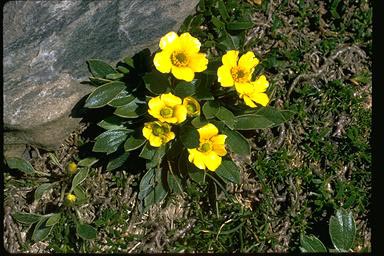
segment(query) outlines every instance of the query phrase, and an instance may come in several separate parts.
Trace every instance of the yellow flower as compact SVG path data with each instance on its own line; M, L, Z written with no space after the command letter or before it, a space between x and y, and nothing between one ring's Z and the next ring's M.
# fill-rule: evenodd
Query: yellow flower
M188 160L201 170L207 168L211 171L214 171L220 166L222 159L221 157L227 154L225 147L225 140L227 136L222 134L218 134L218 130L216 126L210 123L198 129L200 137L200 143L198 148L188 149L189 155Z
M256 81L252 81L252 75L256 65L260 62L255 56L253 52L248 51L239 58L239 51L233 50L229 50L222 58L223 65L219 67L217 72L218 80L223 87L230 87L234 86L240 97L244 100L245 104L253 108L256 107L256 103L266 106L269 101L269 97L265 92L269 84L264 75L260 76Z
M149 140L151 146L155 147L159 147L164 144L175 138L175 134L171 131L171 127L169 124L160 122L159 121L155 121L153 122L149 122L144 124L142 131L143 134L146 139Z
M195 72L201 72L207 69L208 60L204 53L199 53L201 44L198 39L192 36L188 33L184 33L179 36L174 32L170 32L160 39L159 47L162 51L155 54L153 61L156 69L163 73L171 73L178 79L188 81L193 81Z
M186 106L182 105L182 100L176 96L171 93L166 93L168 94L163 94L157 97L150 99L148 103L149 108L148 113L162 122L173 123L181 123L186 120L187 112Z
M244 84L236 84L235 86L236 90L239 94L239 97L243 99L246 105L250 107L255 108L257 103L262 104L260 105L265 106L267 105L269 101L269 97L268 96L265 92L267 88L269 85L269 83L264 75L261 75L256 81Z
M74 174L77 170L77 166L76 163L72 162L71 161L68 165L67 169L70 174Z
M74 194L69 193L66 195L66 199L67 203L71 204L75 202L77 198L76 197Z
M201 108L199 102L194 98L189 96L183 99L183 105L186 107L188 116L196 116L200 115Z

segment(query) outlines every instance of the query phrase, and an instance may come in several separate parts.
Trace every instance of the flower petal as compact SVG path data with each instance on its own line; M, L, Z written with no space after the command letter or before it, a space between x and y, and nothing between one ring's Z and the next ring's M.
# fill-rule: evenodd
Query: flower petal
M227 152L224 145L219 144L215 144L214 146L213 144L213 151L219 155L220 156L224 156L228 153Z
M162 141L161 138L152 134L150 137L149 141L151 146L156 147L160 147L162 145Z
M252 84L254 88L254 92L257 93L265 92L269 85L269 83L264 75L261 75L256 81L252 82Z
M215 153L216 152L210 151L209 153L204 155L203 159L204 163L206 166L210 171L214 171L220 166L222 159L222 158Z
M194 155L193 162L194 165L200 169L205 169L204 156L205 158L204 154L198 151L196 151Z
M169 47L173 45L176 40L177 39L179 38L177 34L178 33L172 32L167 33L165 36L161 37L159 44L160 49L171 48Z
M211 140L213 143L214 144L223 144L221 145L225 144L225 139L226 141L227 136L223 134L218 134L220 135L217 135L211 138Z
M180 80L184 80L188 82L192 81L194 78L194 73L192 69L188 67L180 67L172 66L172 70L171 71L174 76L178 79Z
M242 55L239 60L238 65L239 66L243 67L245 69L250 70L254 68L259 62L259 61L255 56L253 52L249 51L247 53Z
M263 93L253 93L250 97L253 101L262 105L262 106L266 106L269 102L269 98L267 94Z
M153 62L157 70L161 72L162 73L168 73L170 72L172 67L171 56L171 52L167 51L162 51L157 53L156 53L154 57Z
M219 83L220 81L221 86L226 87L230 87L234 85L234 81L231 72L231 67L229 66L224 65L220 67L219 67L217 71L218 81Z
M187 149L189 153L188 159L190 163L191 161L191 164L194 158L197 151L198 152L195 148L194 148L192 149Z
M163 94L160 96L161 100L165 106L172 107L182 104L182 99L176 96L171 93L166 93L168 94Z
M246 95L244 95L243 98L244 101L246 105L247 105L252 108L255 108L256 106L256 105L251 99L251 98Z
M238 57L239 51L235 50L229 50L231 51L227 51L227 52L222 58L222 63L230 68L237 66Z
M149 139L152 134L152 129L149 128L144 126L142 130L142 133L145 138L149 140Z
M163 136L166 136L164 137L165 139L164 143L170 142L169 141L174 139L175 137L175 133L173 132L169 132Z
M174 114L173 114L176 119L177 117L177 123L181 123L185 121L187 116L187 110L185 106L183 105L178 105L174 107Z
M188 66L195 72L201 72L207 69L208 59L207 59L205 54L203 53L199 53L191 56L190 55L190 60Z
M161 111L159 110L165 107L165 105L161 99L160 96L156 96L158 97L154 97L149 100L148 104L149 108L153 110L156 110Z
M195 54L199 52L200 50L201 43L200 42L198 39L192 36L187 32L182 34L181 34L179 38L180 39L179 42L181 47L187 52L191 54Z
M214 136L218 134L218 128L214 125L210 123L209 123L204 126L198 129L199 134L200 136L200 140L209 139Z
M235 83L235 88L238 93L242 95L241 96L244 94L249 94L253 92L253 88L252 84L248 83Z

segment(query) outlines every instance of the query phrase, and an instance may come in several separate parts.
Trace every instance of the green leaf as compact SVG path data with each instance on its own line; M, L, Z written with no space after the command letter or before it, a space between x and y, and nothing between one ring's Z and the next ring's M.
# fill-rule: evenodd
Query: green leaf
M125 163L129 156L129 153L125 153L125 152L123 153L117 157L109 161L107 166L106 169L108 171L110 171L116 169L120 167Z
M343 251L343 252L347 251L352 248L354 242L356 231L356 225L352 215L352 211L348 211L341 209L336 211L336 216L332 216L330 219L329 228L329 233L333 244L335 248L339 251Z
M203 185L205 182L205 170L198 169L198 168L191 163L187 162L189 163L186 163L187 171L188 174L191 179L195 182L201 185ZM184 161L189 161L186 159L184 159Z
M207 119L209 119L214 118L214 117L219 110L220 106L216 101L208 101L206 102L205 102L202 108L202 111Z
M114 81L109 83L108 83L98 87L89 95L84 106L88 108L98 108L102 107L106 105L114 99L121 91L125 89L125 84L122 82L118 81Z
M89 77L90 80L93 85L98 86L111 82L113 81L101 78L93 77Z
M151 160L151 161L146 163L146 167L147 169L152 168L159 165L161 163L162 159L165 154L166 145L162 145L161 147L155 148L154 155Z
M202 127L207 124L208 124L208 121L204 118L202 116L199 116L195 117L193 120L192 118L191 124L197 129Z
M143 177L140 183L140 191L138 197L141 202L141 207L140 211L144 212L148 210L152 205L159 202L164 199L167 194L167 192L163 184L161 176L161 171L159 168L158 170L150 169Z
M125 152L126 151L131 151L140 148L146 141L146 139L140 134L136 133L130 136L129 136L124 145Z
M115 107L119 107L127 104L135 100L135 96L134 96L130 94L125 90L123 90L116 96L115 97L113 100L108 103L108 105Z
M60 221L61 215L60 213L56 213L52 215L48 218L48 219L46 223L46 226L52 226L56 224Z
M94 139L96 139L96 141L92 150L95 152L105 152L108 154L115 152L118 148L126 139L129 133L129 131L124 129L117 129L113 130L108 130L102 133Z
M221 21L219 20L221 19L219 19L214 16L212 16L211 19L211 21L215 27L219 30L221 30L225 28L225 23Z
M260 115L256 114L247 114L243 115L237 116L235 118L235 129L238 130L251 130L258 129L274 127L275 123L268 119Z
M12 214L12 217L17 221L23 224L27 224L27 225L35 223L39 221L42 217L42 216L37 214L31 213L16 212Z
M251 149L248 140L240 133L234 130L232 130L224 126L220 127L221 130L226 136L227 134L227 138L225 142L226 144L232 152L243 156L249 156L251 153Z
M76 231L78 235L79 236L83 239L88 240L92 240L96 238L97 234L97 232L95 228L87 224L82 224L78 223L76 227Z
M132 57L126 57L123 59L124 63L133 68L135 67L134 65L134 61Z
M105 78L108 74L116 72L115 71L113 67L101 60L95 59L91 59L87 61L88 67L93 76L99 78Z
M199 140L199 134L196 128L195 128L191 126L185 126L181 128L179 137L183 144L186 148L194 148L198 147L200 143Z
M84 192L84 188L80 185L76 187L75 187L73 191L73 192L77 198L76 199L75 205L76 203L76 205L80 205L84 203L87 199L87 195L85 191Z
M115 80L117 80L125 76L123 75L125 74L119 73L111 73L107 75L106 74L106 79Z
M312 235L307 236L302 234L300 237L300 243L301 247L300 248L302 252L327 252L327 250L323 243L316 237Z
M258 115L260 115L266 118L274 123L274 125L278 125L287 121L291 118L294 113L292 111L286 110L279 110L275 108L268 106L266 107L262 107L254 112Z
M72 185L70 191L71 192L87 178L89 171L89 169L87 168L81 168L78 172L74 177L72 181Z
M169 87L169 83L168 76L164 75L156 70L152 72L145 74L143 77L144 82L147 89L151 92L156 95L159 95L166 92L169 92L170 88Z
M218 3L218 9L221 16L224 20L229 20L230 16L229 15L226 7L223 1L224 0L219 0Z
M233 113L229 110L226 108L222 106L220 106L218 111L214 114L217 118L227 125L230 129L233 129L235 124L235 117Z
M125 105L119 107L115 110L114 114L121 117L126 118L136 118L145 114L147 110L147 108L146 104L138 103L135 101L133 101Z
M126 120L120 117L111 115L107 117L103 120L96 124L100 127L107 130L124 129L125 129L125 127L122 123Z
M194 98L196 98L198 100L213 100L214 98L210 90L211 87L213 82L216 78L215 76L205 75L207 74L203 74L199 77L201 77L198 81L196 85L196 93L194 94Z
M155 169L152 168L148 170L142 178L140 182L139 188L140 192L138 196L139 201L140 200L144 198L149 192L149 191L153 186L154 188L154 181L155 173L156 175Z
M176 84L174 91L174 95L183 98L185 97L194 95L196 93L196 89L198 80L196 79L195 79L190 82L182 81Z
M117 69L118 71L124 74L129 74L130 72L131 71L127 68L123 66L118 66Z
M215 173L220 177L224 179L225 180L238 184L240 184L240 171L236 165L230 160L226 159L224 159L221 164L218 168Z
M21 158L13 157L11 157L6 159L7 165L8 163L9 168L19 170L27 174L34 174L35 172L35 171L31 164L27 161Z
M149 142L147 142L142 149L140 155L139 153L139 157L149 160L151 160L154 156L156 153L156 148L151 146L150 146Z
M33 232L32 236L32 240L36 242L41 241L47 238L51 231L53 227L54 226L48 226L46 225L47 217L42 217L36 225Z
M34 200L39 200L42 196L44 192L52 188L53 184L51 183L44 183L40 185L36 188L34 195Z
M175 193L181 193L182 191L182 180L177 175L173 174L170 172L168 172L167 175L167 181L170 191L174 192Z
M227 24L227 29L230 30L244 30L252 28L254 24L252 22L244 21L238 21L234 22L231 22Z
M87 157L89 158L85 158L79 161L77 165L80 166L86 167L90 167L97 162L98 162L98 159L94 157Z
M164 186L162 182L161 181L156 184L156 185L144 199L144 212L149 209L152 205L157 203L163 200L166 196L168 192L167 191Z

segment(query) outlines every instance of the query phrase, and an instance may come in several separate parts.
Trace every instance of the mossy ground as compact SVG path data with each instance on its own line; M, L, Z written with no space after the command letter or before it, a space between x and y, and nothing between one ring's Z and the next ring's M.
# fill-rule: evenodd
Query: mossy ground
M84 185L89 196L88 202L78 209L78 214L87 222L92 223L98 229L98 238L93 241L84 241L71 235L74 230L70 223L56 226L45 242L34 243L29 240L30 232L10 217L10 213L17 211L44 213L55 211L59 198L58 188L53 189L38 202L33 202L33 191L42 180L23 180L11 171L4 174L5 210L5 248L11 252L200 252L299 252L299 233L313 234L321 239L328 248L332 247L328 232L328 219L339 208L351 209L357 224L357 234L354 251L370 248L371 223L369 219L371 204L371 81L372 59L372 5L370 1L285 1L249 1L240 1L238 7L250 10L254 27L248 31L246 43L262 61L265 73L271 83L272 90L271 103L275 107L294 111L295 115L288 123L276 128L243 133L253 145L251 159L236 159L237 164L241 167L241 185L228 185L227 190L232 197L228 200L222 192L215 203L196 184L180 195L170 196L163 204L154 206L144 215L139 214L136 203L140 170L124 169L108 173L99 168L94 168ZM69 161L78 157L84 140L83 135L84 128L74 133L58 151L53 153L41 152L31 147L31 162L36 169L48 173L60 173ZM208 29L211 24L207 20L200 29Z

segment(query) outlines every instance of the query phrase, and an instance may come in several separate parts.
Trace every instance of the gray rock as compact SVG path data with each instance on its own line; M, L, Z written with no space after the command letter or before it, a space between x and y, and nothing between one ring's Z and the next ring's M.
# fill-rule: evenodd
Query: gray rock
M125 56L130 56L147 47L153 51L157 49L159 38L169 31L177 31L184 19L193 12L198 0L107 0L102 1L11 1L6 3L3 9L4 93L4 115L5 145L26 144L32 144L48 150L56 149L77 125L80 119L70 117L74 105L83 97L91 91L92 87L78 83L87 79L89 74L86 64L86 60L94 58L101 59L113 64Z

